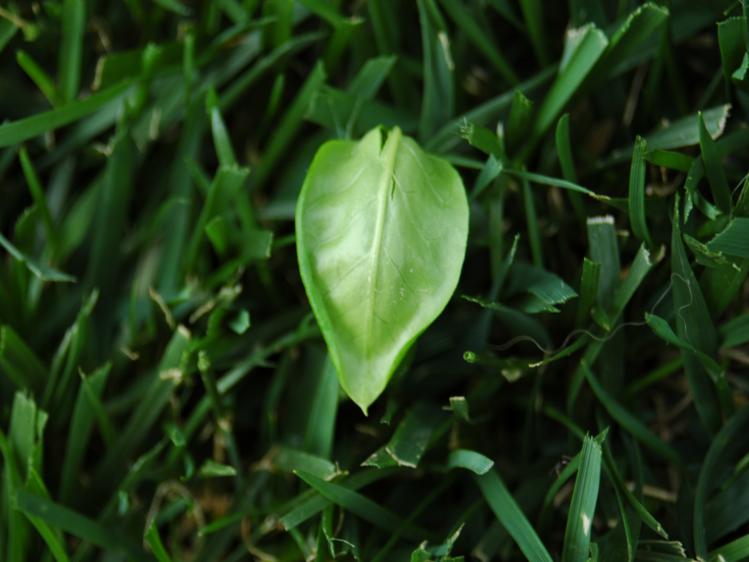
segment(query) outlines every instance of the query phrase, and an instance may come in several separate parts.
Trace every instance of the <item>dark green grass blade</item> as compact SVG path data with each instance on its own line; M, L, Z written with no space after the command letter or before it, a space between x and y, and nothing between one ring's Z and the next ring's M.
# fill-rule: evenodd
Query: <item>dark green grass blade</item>
M572 39L565 46L564 62L555 80L538 109L534 126L532 132L532 141L541 137L555 121L570 99L575 93L606 48L608 42L604 34L592 25L582 30Z
M747 426L749 422L749 408L745 407L735 413L716 435L712 441L701 468L694 498L694 516L693 521L694 545L697 556L706 558L708 549L705 532L705 504L712 489L717 483L716 478L726 463L730 462L730 457L740 451L746 451L747 445Z
M717 339L705 301L689 262L681 240L681 232L678 213L674 216L671 248L672 252L671 263L674 306L677 311L677 334L696 348L709 355L713 354L717 346ZM707 374L697 358L690 351L682 350L685 368L697 410L704 426L713 433L719 427L720 411L715 390Z
M711 135L706 127L702 113L698 114L700 150L701 148L702 159L716 206L724 213L730 213L732 206L731 196L725 175L725 172L721 164L715 143Z
M18 509L28 516L37 517L52 526L93 544L107 551L124 553L136 561L145 561L149 558L135 546L121 539L118 534L100 523L95 521L50 500L34 494L23 489L18 489L16 499Z
M62 4L62 36L59 53L58 72L58 80L60 92L63 99L68 102L76 98L79 90L82 68L83 46L83 34L85 29L86 5L85 0L64 0Z
M454 94L453 73L448 41L440 40L440 36L446 38L444 26L438 19L437 9L434 0L417 0L424 58L423 67L424 83L419 130L420 138L426 139L442 126L453 116Z
M29 54L22 50L16 51L16 59L19 65L32 80L47 99L52 106L58 106L62 104L62 99L51 77L36 62Z
M562 562L585 562L588 558L593 520L598 497L602 455L600 446L593 437L585 436L579 462L579 467L568 515L562 557Z
M0 125L0 148L17 144L47 132L76 121L99 110L113 100L117 99L127 92L131 85L128 81L94 94L83 100L70 103L62 107L38 114L13 122Z
M297 471L297 475L308 484L329 500L378 527L391 532L399 531L405 536L418 541L427 537L430 533L413 525L404 524L398 515L367 498L359 493L333 483L323 481L308 473Z
M110 369L108 364L88 376L82 375L83 380L79 389L71 420L65 457L61 472L60 497L63 501L69 501L76 485L76 481L93 428L96 415L85 387L95 396L100 397L106 384Z
M634 235L640 240L646 242L649 247L652 246L652 242L646 219L646 169L645 156L647 149L647 144L645 140L638 136L634 146L630 171L628 200L629 204L629 217L632 230Z
M496 43L486 33L479 24L475 14L471 13L464 3L456 0L441 0L440 4L444 7L448 15L464 33L469 41L488 59L503 79L511 85L517 84L519 79L517 75L501 51L497 48Z
M499 521L512 537L529 562L552 562L551 557L515 500L509 492L495 470L491 470L482 476L475 476L475 480L481 491L487 503Z
M731 220L724 230L717 234L708 244L708 248L715 251L721 252L726 255L740 258L749 259L749 218L738 217Z
M663 458L675 464L681 464L680 455L675 449L657 436L632 414L628 411L612 396L608 393L588 367L583 364L582 369L589 384L594 393L606 410L618 423L652 451Z

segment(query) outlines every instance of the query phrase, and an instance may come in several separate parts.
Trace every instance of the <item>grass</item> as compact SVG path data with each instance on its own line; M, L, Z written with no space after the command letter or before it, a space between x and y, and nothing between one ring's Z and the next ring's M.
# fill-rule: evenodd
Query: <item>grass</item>
M737 561L749 559L749 197L748 2L730 0L610 1L304 0L8 1L0 10L0 559L7 562L170 561L492 561ZM396 127L458 168L469 195L471 218L467 255L458 289L443 314L420 338L366 417L342 392L302 287L296 258L293 217L298 192L317 147L330 138L357 139L377 125Z

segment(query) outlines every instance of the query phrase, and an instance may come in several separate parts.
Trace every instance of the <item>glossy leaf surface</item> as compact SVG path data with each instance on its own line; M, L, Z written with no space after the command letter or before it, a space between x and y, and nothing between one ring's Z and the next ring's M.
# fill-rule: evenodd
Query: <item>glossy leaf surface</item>
M420 333L440 314L456 288L465 252L468 229L468 207L464 187L458 174L448 162L422 151L416 142L396 128L387 133L377 127L359 141L330 141L319 149L310 167L297 204L296 215L297 250L302 278L309 298L345 391L364 411L381 394L401 359Z

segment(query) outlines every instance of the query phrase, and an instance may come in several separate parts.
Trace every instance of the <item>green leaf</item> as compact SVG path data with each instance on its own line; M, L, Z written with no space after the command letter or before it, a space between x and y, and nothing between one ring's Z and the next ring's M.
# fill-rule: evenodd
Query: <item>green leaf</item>
M447 162L423 152L417 144L396 128L384 138L381 129L374 129L360 141L331 141L320 148L310 168L297 204L296 219L297 254L306 291L339 375L342 388L365 411L381 393L403 357L419 335L442 311L456 288L465 251L468 225L468 205L461 179Z
M648 246L652 246L652 242L648 228L646 217L646 171L645 154L647 150L647 144L645 140L638 136L634 146L630 171L629 184L629 194L628 198L629 206L629 217L633 233L640 240L644 241Z
M567 519L562 557L562 562L584 562L588 559L592 526L599 489L602 453L600 444L592 437L586 436L583 443L577 476Z

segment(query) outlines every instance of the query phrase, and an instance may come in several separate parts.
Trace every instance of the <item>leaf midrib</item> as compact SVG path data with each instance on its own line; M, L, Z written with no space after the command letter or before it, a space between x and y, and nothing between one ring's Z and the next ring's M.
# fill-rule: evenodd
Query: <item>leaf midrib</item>
M385 143L382 153L383 170L378 187L378 200L376 216L375 230L372 245L370 264L370 274L368 280L369 305L366 317L366 331L365 350L367 358L371 358L371 347L372 335L377 296L376 288L384 233L384 227L388 203L388 195L393 176L397 150L401 139L401 130L396 126L390 133Z

